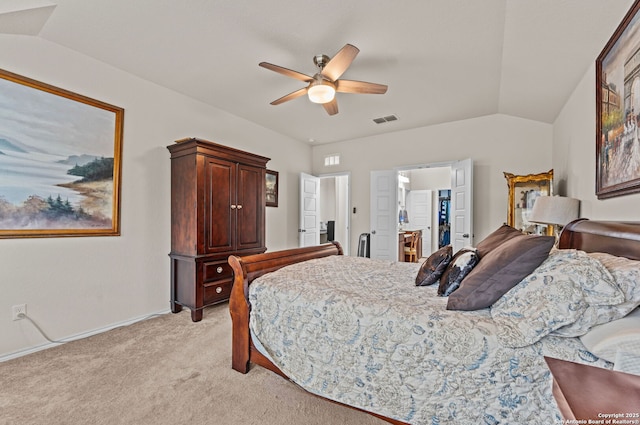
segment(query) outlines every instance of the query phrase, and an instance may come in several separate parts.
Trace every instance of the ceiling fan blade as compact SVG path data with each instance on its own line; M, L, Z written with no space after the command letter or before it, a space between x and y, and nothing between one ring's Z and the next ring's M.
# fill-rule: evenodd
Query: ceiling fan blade
M335 82L337 92L347 93L370 94L382 94L386 93L388 86L381 84L367 82L351 80L339 80Z
M338 106L336 98L335 97L332 101L322 104L322 105L326 111L329 115L334 115L338 113Z
M350 44L346 44L324 67L321 72L322 75L335 82L346 70L350 65L359 52L358 48Z
M261 62L258 66L271 70L289 77L297 79L305 82L309 82L313 80L313 77L299 72L295 71L276 65L265 62Z
M307 87L304 87L304 88L297 90L269 103L272 105L277 105L304 95L307 93Z

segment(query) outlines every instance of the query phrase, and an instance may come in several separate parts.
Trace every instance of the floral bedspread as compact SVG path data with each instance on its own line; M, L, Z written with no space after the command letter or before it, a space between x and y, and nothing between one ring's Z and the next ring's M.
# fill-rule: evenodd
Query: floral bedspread
M289 266L259 278L250 286L251 332L273 362L295 382L307 390L327 398L412 424L515 424L558 424L562 423L551 389L552 378L542 356L547 356L605 367L612 366L588 352L578 339L550 335L533 344L517 349L501 345L497 337L497 327L488 309L474 312L447 311L447 299L436 295L437 285L417 288L414 282L420 265L345 256L332 256Z

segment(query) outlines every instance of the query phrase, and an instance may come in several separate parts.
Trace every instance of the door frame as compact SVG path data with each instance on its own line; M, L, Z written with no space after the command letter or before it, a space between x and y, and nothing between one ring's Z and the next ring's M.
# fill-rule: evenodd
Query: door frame
M344 255L350 255L351 237L352 239L351 230L351 185L351 171L343 171L345 172L326 173L317 175L320 179L334 177L347 177L347 190L345 204L345 211L344 211L346 223L346 231L347 237L345 241L340 241L343 249Z
M466 159L461 160L455 160L438 162L430 163L418 164L399 166L392 169L396 174L396 178L400 172L405 171L415 170L429 168L449 168L452 170L455 165L460 163L461 161L465 161ZM471 214L473 214L473 188L471 188L471 210ZM398 202L396 194L396 205ZM471 220L473 220L473 216L471 216ZM452 219L450 216L450 220Z
M431 168L448 168L451 170L452 165L458 162L457 160L448 161L429 163L409 165L396 167L393 170L398 174L401 172L415 170ZM433 232L435 232L435 229L432 225L432 242L434 238ZM433 247L429 247L430 251ZM396 202L397 205L397 199Z

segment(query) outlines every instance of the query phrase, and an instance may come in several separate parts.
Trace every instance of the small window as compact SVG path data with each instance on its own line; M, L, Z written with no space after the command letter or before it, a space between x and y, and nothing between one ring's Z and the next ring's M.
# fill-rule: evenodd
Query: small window
M340 163L340 158L339 154L331 154L326 156L325 155L324 165L327 166L332 166L339 165Z

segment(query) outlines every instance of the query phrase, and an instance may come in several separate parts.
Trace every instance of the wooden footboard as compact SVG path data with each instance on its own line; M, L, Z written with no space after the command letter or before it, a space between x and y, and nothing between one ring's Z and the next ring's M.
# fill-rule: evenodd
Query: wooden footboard
M249 287L252 281L259 276L276 270L282 267L311 259L324 257L332 255L343 255L343 250L338 242L334 242L317 246L292 249L242 257L230 256L228 261L234 271L234 281L229 302L230 313L232 318L232 368L242 373L248 373L250 362L258 364L284 376L284 374L254 347L251 341L249 329L249 320L251 307L248 301Z
M230 313L232 318L232 368L244 374L249 371L251 362L268 369L288 379L285 374L256 348L251 340L249 328L249 322L251 307L248 300L249 288L252 281L262 275L276 270L285 266L316 258L320 258L332 255L343 255L343 249L337 241L324 245L273 252L242 257L230 256L229 261L234 273L234 282L229 302ZM338 404L364 412L395 425L409 425L406 423L337 402L333 402Z

